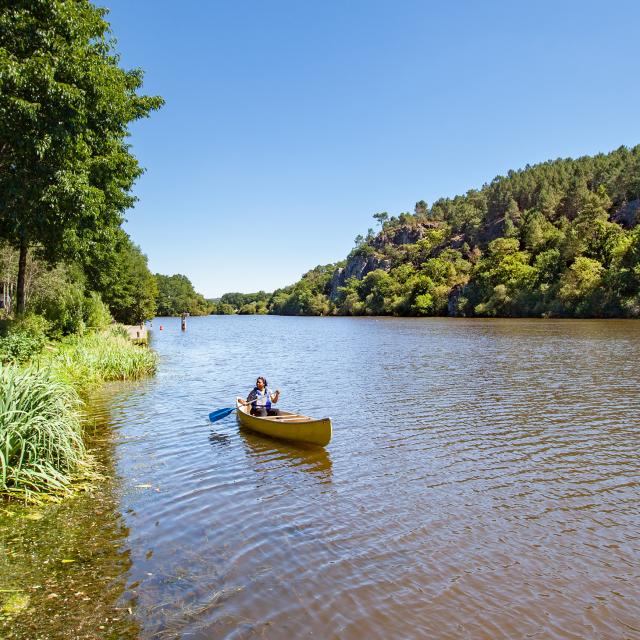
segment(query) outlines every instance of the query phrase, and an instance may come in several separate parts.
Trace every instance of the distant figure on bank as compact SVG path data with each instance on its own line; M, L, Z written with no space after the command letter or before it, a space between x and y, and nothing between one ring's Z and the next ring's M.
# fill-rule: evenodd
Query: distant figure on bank
M267 380L261 376L256 379L256 385L247 397L246 404L251 404L251 415L262 417L279 415L279 410L272 407L272 403L275 404L279 399L280 391L271 392L267 385Z

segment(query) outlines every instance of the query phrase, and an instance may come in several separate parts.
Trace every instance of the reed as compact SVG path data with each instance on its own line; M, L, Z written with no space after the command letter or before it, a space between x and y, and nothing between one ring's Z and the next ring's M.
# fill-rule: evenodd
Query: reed
M0 493L16 498L28 500L38 493L60 494L68 492L71 481L86 465L87 460L79 414L80 400L74 389L54 377L51 371L39 369L33 366L22 368L12 365L0 366Z
M154 374L157 367L157 355L147 348L135 345L126 337L114 330L68 338L57 345L55 349L40 359L40 364L52 369L56 377L72 385L81 393L106 381L139 379Z
M49 345L39 357L26 366L0 365L0 494L33 502L46 495L60 495L69 492L72 484L81 477L88 479L96 477L83 443L83 432L80 419L81 395L105 381L137 379L154 373L157 366L157 354L147 348L134 345L118 328L82 336L71 336L60 342Z

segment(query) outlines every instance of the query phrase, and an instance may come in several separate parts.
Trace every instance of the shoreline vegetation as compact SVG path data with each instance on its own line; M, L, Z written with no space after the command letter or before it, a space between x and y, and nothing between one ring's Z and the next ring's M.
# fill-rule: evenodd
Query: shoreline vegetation
M92 457L83 444L82 401L91 390L108 381L136 379L156 373L157 355L146 347L134 345L127 336L126 327L114 324L108 328L82 335L68 336L60 341L40 343L41 349L27 358L4 359L0 366L0 497L34 503L69 495L92 484L98 477Z
M125 212L136 203L131 189L143 170L131 151L129 126L163 107L163 98L142 94L143 70L121 68L115 40L106 17L109 11L86 0L67 3L22 3L0 14L0 130L2 152L0 178L0 376L0 497L30 502L68 495L79 481L95 479L95 468L84 444L81 411L83 396L104 381L130 379L153 374L158 360L154 351L133 345L121 325L138 325L155 316L163 277L150 273L146 257L122 228Z
M298 282L270 293L228 293L211 301L217 314L453 316L478 317L640 318L640 145L630 148L622 146L611 153L545 162L494 178L490 183L453 198L441 198L430 206L424 201L417 202L412 213L404 212L392 217L385 211L372 215L380 229L355 238L355 247L342 262L318 266L304 274Z

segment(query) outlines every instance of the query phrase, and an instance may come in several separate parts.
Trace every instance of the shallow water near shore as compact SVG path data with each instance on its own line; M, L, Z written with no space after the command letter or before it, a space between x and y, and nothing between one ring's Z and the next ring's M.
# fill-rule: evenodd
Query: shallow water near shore
M180 332L180 319L156 319L150 334L162 361L155 379L106 386L88 406L91 444L108 478L92 493L37 510L0 512L0 638L475 638L640 638L640 460L640 321L587 321L352 318L290 318L269 316L189 317L187 331ZM282 391L281 408L333 419L334 437L326 448L298 447L240 430L233 415L211 425L208 412L231 405L236 394L247 394L258 374Z

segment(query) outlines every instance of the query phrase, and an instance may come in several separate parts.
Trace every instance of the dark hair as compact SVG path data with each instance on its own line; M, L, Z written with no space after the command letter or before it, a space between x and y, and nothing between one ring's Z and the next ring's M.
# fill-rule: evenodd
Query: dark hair
M266 378L263 376L259 376L256 380L256 387L257 385L258 380L262 380L266 389L267 385L268 387Z

